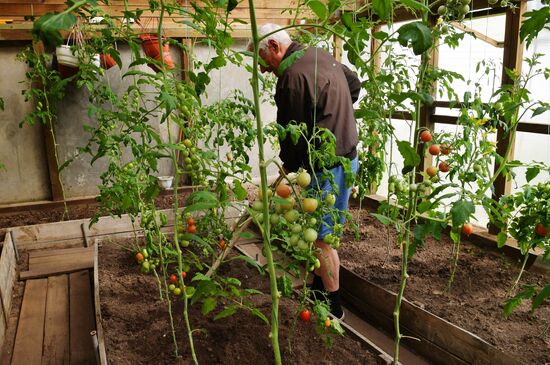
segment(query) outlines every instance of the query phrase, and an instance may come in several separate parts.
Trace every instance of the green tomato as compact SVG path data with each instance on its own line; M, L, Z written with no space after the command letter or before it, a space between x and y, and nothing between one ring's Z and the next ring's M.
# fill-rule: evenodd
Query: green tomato
M439 6L438 10L438 14L442 16L446 14L447 10L447 7L444 5L440 5L442 6Z
M325 200L326 204L330 207L334 206L336 199L335 195L331 193L330 193L326 195Z
M310 218L309 223L310 226L315 226L317 223L317 219L315 218Z
M293 226L291 228L291 232L294 233L300 233L302 230L302 226L300 224L296 223L297 224L293 224Z
M311 176L308 172L304 171L302 171L297 177L296 183L297 182L300 187L305 188L311 183Z
M299 239L297 243L297 245L298 249L303 250L307 250L309 247L308 243L303 240L304 239Z
M316 269L320 268L321 264L319 259L317 258L316 257L314 264L314 266Z
M300 214L297 210L293 209L287 211L284 215L285 220L289 223L293 223L299 219Z
M171 292L173 292L175 288L176 288L174 284L170 284L169 287L168 287Z
M257 200L252 205L252 209L259 212L263 210L263 203L261 201Z
M179 241L180 246L183 247L188 247L190 243L189 241L184 239L184 240Z
M336 237L332 234L327 234L323 239L324 242L330 245L332 245L333 244Z
M304 232L304 239L308 242L313 242L317 240L318 235L317 231L312 228L307 228Z
M292 246L296 246L297 245L300 238L298 234L292 234L290 237L289 242Z
M144 257L144 258L148 258L149 256L148 250L145 248L142 249L142 253Z
M270 223L273 225L275 225L279 223L280 219L280 215L276 213L272 213L270 217Z

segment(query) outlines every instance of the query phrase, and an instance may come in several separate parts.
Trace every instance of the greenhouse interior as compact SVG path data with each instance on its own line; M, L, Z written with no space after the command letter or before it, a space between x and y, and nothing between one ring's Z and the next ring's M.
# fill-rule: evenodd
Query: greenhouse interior
M0 365L278 364L550 364L550 0L0 0Z

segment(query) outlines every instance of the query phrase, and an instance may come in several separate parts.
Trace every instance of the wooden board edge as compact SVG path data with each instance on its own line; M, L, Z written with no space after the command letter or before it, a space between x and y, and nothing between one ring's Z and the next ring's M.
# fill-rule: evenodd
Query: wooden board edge
M401 324L427 341L432 342L436 347L447 349L451 348L457 351L449 352L459 358L468 361L464 357L465 354L471 356L474 349L477 353L486 355L487 359L476 359L482 363L491 363L491 361L496 361L502 365L516 365L522 363L513 357L501 351L477 335L426 310L419 307L403 298L401 309ZM416 313L430 319L441 327L441 331L450 332L463 337L466 341L459 341L457 337L457 341L453 342L452 347L448 344L435 342L429 339L431 336L425 332L429 326L421 321L407 321L405 316L407 311ZM361 286L367 287L380 293L374 299L364 295L358 298L368 305L379 296L390 296L395 298L395 294L361 277L342 265L340 270L341 284L344 288L350 279L361 283ZM462 348L461 343L475 343L478 349L466 348ZM393 307L388 309L390 316L393 311ZM388 312L383 314L388 316ZM342 280L343 277L348 279Z
M102 325L102 320L100 302L99 280L98 255L98 243L93 244L94 250L93 281L94 279L94 300L95 314L96 328L98 341L99 363L101 365L108 365L105 343L104 333Z

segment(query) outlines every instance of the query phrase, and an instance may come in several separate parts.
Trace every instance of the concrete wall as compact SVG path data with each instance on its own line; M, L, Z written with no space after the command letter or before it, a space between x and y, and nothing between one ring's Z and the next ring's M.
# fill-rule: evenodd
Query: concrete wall
M0 113L0 163L6 167L0 170L0 204L4 204L29 201L49 199L51 195L42 134L42 125L30 126L26 125L19 129L19 124L27 113L32 109L30 103L25 103L21 92L26 86L20 82L25 79L26 65L16 60L16 55L23 48L14 46L0 46L0 95L5 101L5 110Z
M21 94L24 85L18 83L25 78L26 65L14 59L21 47L1 47L0 52L0 81L0 95L6 101L6 111L0 114L0 161L6 165L6 170L0 172L0 205L14 203L51 199L50 183L47 168L41 126L18 128L18 123L31 109L30 103L25 103ZM56 134L60 163L76 156L73 162L61 172L61 178L68 198L96 195L101 174L106 166L106 160L100 159L90 166L91 156L77 154L78 148L87 144L89 134L82 129L86 125L96 125L87 113L89 105L87 91L70 85L65 97L58 109L58 120L56 124ZM205 103L210 103L230 95L232 90L239 89L248 97L252 99L252 92L249 80L251 75L243 68L228 64L223 70L214 71L211 75L212 81L208 88ZM122 93L132 81L131 77L121 78L127 68L120 69L116 66L105 72L104 78L114 90ZM207 46L196 44L194 48L195 58L205 61L214 54ZM274 120L276 109L267 102L262 107L262 117L265 123ZM170 161L167 159L159 162L159 175L173 175ZM253 177L258 177L258 153L256 147L251 153L250 160L253 167ZM123 62L127 66L131 62L129 49L125 46L119 46ZM158 120L153 120L154 127L160 132L165 142L168 136L166 124L160 125ZM266 159L274 157L277 153L268 142L266 146ZM172 55L176 63L180 62L179 52L172 46ZM245 41L236 41L235 49L243 50L246 46ZM142 65L138 68L143 71L152 72L147 65ZM267 174L277 174L276 168L272 165ZM141 86L147 91L154 89L149 86ZM172 135L177 137L177 129L173 128Z
M97 186L101 182L100 175L106 169L107 161L103 158L99 159L91 166L91 155L78 155L78 148L86 144L90 136L84 129L85 125L97 126L96 122L87 115L89 104L87 90L70 86L62 103L59 108L56 134L58 138L60 161L65 161L76 156L73 162L60 173L67 197L78 197L95 195L99 193ZM106 71L103 78L117 94L121 95L133 82L132 77L121 78L128 70L128 66L131 62L131 54L128 46L119 46L123 65L122 71L117 65ZM168 141L168 133L166 124L159 124L159 118L150 118L153 126L160 134L164 142ZM167 159L159 161L159 175L171 175L171 162ZM172 57L176 63L180 63L181 59L176 49L172 48ZM155 90L153 86L141 84L141 91L147 92ZM146 65L139 65L135 69L146 72L154 72ZM172 135L177 139L178 132L177 128L173 128Z
M253 100L253 95L250 81L251 79L251 73L244 68L229 63L220 70L214 70L210 75L211 81L206 90L206 96L203 101L207 104L232 96L232 90L239 90L243 92L245 97ZM265 93L260 112L264 126L276 119L276 107L264 99L273 100L273 96L269 93ZM195 58L200 61L204 61L216 56L215 51L204 45L199 43L194 46L193 53ZM252 167L252 174L253 178L259 178L258 157L258 149L256 145L250 153L250 164ZM264 145L265 160L268 160L273 157L278 155L278 151L269 142ZM236 40L232 49L239 51L244 51L249 40ZM268 167L268 175L276 175L279 171L273 164ZM252 64L251 57L247 63Z

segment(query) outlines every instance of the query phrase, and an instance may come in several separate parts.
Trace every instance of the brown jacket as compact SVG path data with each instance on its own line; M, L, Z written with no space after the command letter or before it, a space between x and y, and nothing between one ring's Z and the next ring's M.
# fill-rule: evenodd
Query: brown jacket
M353 159L357 156L356 147L358 140L353 105L359 95L361 84L355 73L337 61L327 52L318 48L306 48L303 56L297 59L281 73L277 82L275 97L277 108L277 122L285 127L292 120L306 124L310 133L315 125L326 128L336 136L336 155ZM290 171L296 171L302 166L310 171L307 153L307 144L303 139L294 145L288 135L284 140L280 140L281 150L279 155L283 162L286 169ZM289 47L283 59L287 59L293 53L303 49L303 46L293 42Z

